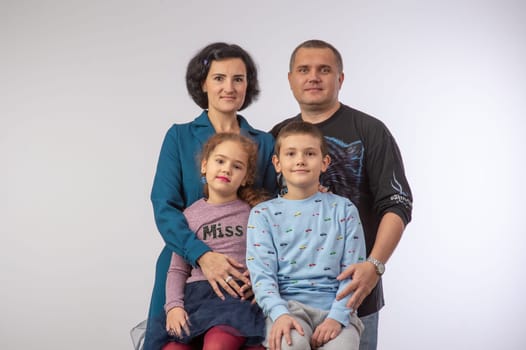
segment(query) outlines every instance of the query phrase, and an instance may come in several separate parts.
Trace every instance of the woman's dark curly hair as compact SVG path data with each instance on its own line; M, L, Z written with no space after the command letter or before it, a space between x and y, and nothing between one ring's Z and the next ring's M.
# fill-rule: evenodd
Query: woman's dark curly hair
M252 102L256 100L260 92L256 66L250 55L238 45L221 42L216 42L205 47L194 56L188 63L186 75L186 83L189 94L199 107L206 109L208 108L208 98L207 93L203 92L202 86L208 74L212 61L216 60L218 61L231 58L239 58L244 62L247 73L247 88L244 102L240 109L241 110L249 106Z

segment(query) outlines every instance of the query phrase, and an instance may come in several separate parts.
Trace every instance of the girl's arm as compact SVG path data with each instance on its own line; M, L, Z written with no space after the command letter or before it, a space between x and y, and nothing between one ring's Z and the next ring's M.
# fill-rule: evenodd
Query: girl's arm
M188 277L190 274L191 266L186 263L180 256L174 253L172 257L169 269L167 274L166 291L166 299L165 310L167 314L166 323L166 330L171 335L176 335L179 337L183 335L183 332L189 334L188 316L184 308L184 291Z

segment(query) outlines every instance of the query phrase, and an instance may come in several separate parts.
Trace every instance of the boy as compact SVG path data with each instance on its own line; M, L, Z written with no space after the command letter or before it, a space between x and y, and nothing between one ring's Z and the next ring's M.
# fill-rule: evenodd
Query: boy
M251 210L247 231L247 263L256 299L267 317L267 336L264 345L272 350L317 348L326 350L335 349L358 349L363 325L352 309L345 306L350 295L339 301L334 300L338 294L351 280L338 281L336 277L349 265L364 261L366 252L363 232L357 209L347 198L319 191L319 177L328 167L330 159L324 137L317 127L312 124L300 121L291 123L282 128L276 140L273 162L275 168L286 180L288 192L282 196L259 204Z

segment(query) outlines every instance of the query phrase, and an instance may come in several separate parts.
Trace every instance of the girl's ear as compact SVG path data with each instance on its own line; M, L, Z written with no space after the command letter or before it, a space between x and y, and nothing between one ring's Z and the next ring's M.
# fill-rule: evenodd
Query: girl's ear
M204 159L201 163L201 173L202 175L206 175L206 169L207 161L205 160Z

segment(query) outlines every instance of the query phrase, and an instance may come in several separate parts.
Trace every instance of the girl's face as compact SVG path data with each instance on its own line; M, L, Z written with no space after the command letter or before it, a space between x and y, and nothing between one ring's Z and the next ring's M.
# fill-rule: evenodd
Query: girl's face
M201 168L201 172L205 174L208 187L209 196L208 203L224 203L237 199L237 191L240 186L245 185L246 181L248 158L247 154L238 142L228 140L221 143L216 146L207 159L202 161Z
M208 95L208 113L215 116L236 114L243 104L245 98L247 86L247 78L246 67L241 58L231 58L218 61L216 60L211 62L210 68L207 76L202 86L203 91Z

